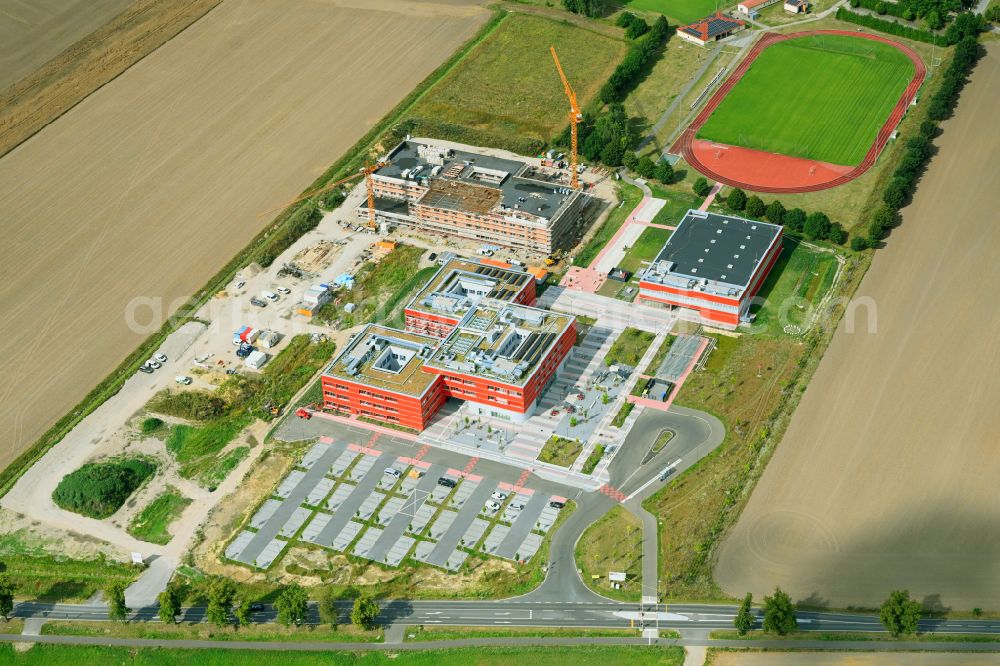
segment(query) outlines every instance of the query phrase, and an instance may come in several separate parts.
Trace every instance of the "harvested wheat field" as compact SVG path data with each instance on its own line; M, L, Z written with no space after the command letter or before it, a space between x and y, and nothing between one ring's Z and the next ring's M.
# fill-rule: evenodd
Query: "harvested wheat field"
M128 5L133 0L0 0L0 90L27 75L77 41L102 26Z
M722 546L715 572L718 583L734 597L750 591L759 596L780 585L796 599L835 607L878 606L892 589L906 588L932 608L1000 610L1000 437L1000 348L997 344L1000 305L994 293L1000 282L1000 227L995 220L1000 177L995 161L1000 145L993 118L1000 103L1000 45L992 44L963 92L955 117L944 123L939 152L933 159L912 204L903 211L903 221L877 255L856 296L877 303L877 334L867 335L862 309L853 335L841 324L770 464L733 531Z
M205 283L268 222L257 215L295 196L463 43L490 14L473 2L424 2L377 0L229 0L0 160L0 213L6 237L0 248L3 335L0 341L0 466L6 464L68 410L148 335L125 326L125 307L136 297L162 299L166 305L188 296Z

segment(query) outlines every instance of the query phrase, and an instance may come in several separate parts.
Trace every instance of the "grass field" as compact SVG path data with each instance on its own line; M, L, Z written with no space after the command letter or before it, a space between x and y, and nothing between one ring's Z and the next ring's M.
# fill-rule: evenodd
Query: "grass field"
M621 334L614 341L605 358L605 365L610 366L617 364L625 364L635 367L655 337L652 333L631 327L623 330Z
M699 130L697 137L760 150L844 165L855 165L860 162L914 73L913 63L900 51L889 45L851 37L826 35L784 41L770 46L761 52L749 70Z
M630 9L661 13L672 19L672 23L689 23L714 13L718 4L712 0L626 0L625 5ZM735 4L734 2L724 2L718 9L724 9Z
M781 254L758 293L758 297L766 299L763 304L751 306L751 313L756 315L755 324L756 330L780 335L786 325L801 329L808 325L810 316L814 308L829 289L836 274L837 260L834 254L813 249L791 238L786 238Z
M621 203L611 211L606 219L583 248L578 251L573 260L574 266L588 267L598 254L617 232L627 217L632 212L642 199L643 193L638 187L622 183L617 190L617 195Z
M576 563L581 570L581 577L587 585L602 595L624 601L638 601L641 594L641 578L642 526L640 520L622 506L616 506L589 527L578 541L576 551ZM626 572L627 579L620 589L612 589L608 576L609 571ZM594 574L600 578L593 579Z
M462 133L454 136L455 140L516 148L511 137L545 142L561 132L567 124L567 104L559 77L549 52L549 45L554 46L582 106L592 99L627 50L625 42L574 26L541 17L515 13L508 15L490 35L418 102L409 115Z
M618 265L628 271L635 272L653 260L669 238L672 232L668 230L652 227L648 227L642 231L639 237L629 249L623 259Z
M538 460L548 463L564 467L570 467L576 460L582 449L582 444L578 441L553 435L546 443L539 454Z
M387 666L391 664L398 666L504 666L517 663L529 663L535 666L560 666L569 662L579 666L604 666L615 663L628 663L634 666L680 666L684 659L683 647L616 646L556 647L485 647L420 651L372 652L339 652L271 651L216 649L144 648L34 644L29 651L15 650L11 644L0 645L0 662L20 666L77 666L81 664L125 664L135 666L156 665L160 666L187 665L195 662L202 666L246 666L274 661L290 666Z
M168 530L170 525L192 501L180 493L176 488L168 487L166 491L157 497L132 519L127 531L133 536L141 540L158 544L167 544L172 537Z

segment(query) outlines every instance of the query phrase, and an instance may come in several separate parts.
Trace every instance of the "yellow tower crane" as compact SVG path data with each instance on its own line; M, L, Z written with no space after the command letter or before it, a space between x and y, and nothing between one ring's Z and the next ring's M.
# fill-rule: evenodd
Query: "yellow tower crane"
M560 77L563 84L566 95L570 104L569 116L571 131L571 159L570 163L571 169L571 184L574 189L579 189L579 182L577 160L577 155L578 133L577 126L583 117L578 105L576 95L570 85L559 60L554 46L550 46L550 50Z
M376 171L389 163L383 160L373 164L369 163L357 172L347 177L312 191L288 202L279 207L260 213L260 218L284 209L291 205L324 193L364 175L366 184L368 208L368 226L372 229L376 229L374 185L372 175Z

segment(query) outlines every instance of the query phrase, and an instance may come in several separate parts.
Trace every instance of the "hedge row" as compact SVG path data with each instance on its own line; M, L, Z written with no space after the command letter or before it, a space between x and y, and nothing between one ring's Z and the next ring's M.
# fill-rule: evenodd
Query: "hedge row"
M610 104L622 100L645 66L660 50L669 35L669 27L665 18L661 15L654 22L649 32L637 40L600 90L599 97L604 104Z
M918 180L933 152L931 142L938 132L938 122L950 116L957 102L959 93L966 82L968 76L981 54L981 49L975 37L967 36L957 44L951 64L944 72L940 86L929 102L928 115L929 119L921 124L918 135L907 141L906 150L883 195L883 204L873 212L869 222L867 243L873 245L877 243L892 224L896 213L912 195Z
M939 45L944 45L946 40L929 32L907 26L891 21L852 12L841 6L836 13L836 19L852 23L890 34L921 42Z
M938 45L951 46L970 36L976 36L987 29L988 23L981 15L970 12L964 12L957 15L948 27L943 36L872 16L859 14L840 7L835 15L837 19L917 41ZM853 0L858 3L866 0Z

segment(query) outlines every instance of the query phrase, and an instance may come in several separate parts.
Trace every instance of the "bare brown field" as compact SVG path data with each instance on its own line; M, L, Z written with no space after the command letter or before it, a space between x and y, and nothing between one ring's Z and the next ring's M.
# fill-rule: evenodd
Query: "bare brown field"
M129 330L123 313L135 297L160 298L166 306L198 290L268 222L257 215L290 199L309 184L469 37L490 13L473 2L391 2L387 0L238 0L228 1L0 160L0 214L6 237L0 248L0 299L5 304L0 345L0 466L5 465L75 404L149 334Z
M6 18L22 19L15 30L14 42L0 47L0 58L12 58L15 74L7 84L0 81L0 157L28 138L90 94L175 36L218 4L222 0L192 0L181 3L156 0L97 0L93 2L80 2L76 0L42 0L31 5L13 0L0 0L4 4L10 4Z
M964 91L955 117L944 123L939 152L933 159L912 204L903 211L903 222L876 256L855 297L869 299L877 306L877 333L868 334L862 307L854 334L847 330L850 315L842 322L770 464L731 535L722 544L715 572L717 582L732 596L751 591L759 597L780 585L798 601L837 607L879 605L892 589L907 588L930 608L997 609L1000 580L1000 445L1000 349L997 344L1000 308L993 292L1000 281L1000 227L996 223L998 173L995 160L1000 148L993 118L1000 101L1000 46L993 43Z
M901 653L873 652L791 652L781 653L773 651L761 652L731 652L711 651L710 666L797 666L801 664L809 666L995 666L1000 663L1000 655L992 654L948 653L943 654L922 652Z
M0 89L7 87L30 73L74 43L105 24L133 1L131 0L30 0L0 0Z

